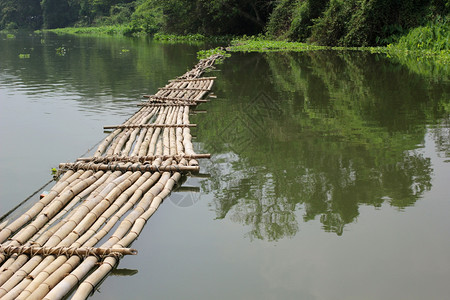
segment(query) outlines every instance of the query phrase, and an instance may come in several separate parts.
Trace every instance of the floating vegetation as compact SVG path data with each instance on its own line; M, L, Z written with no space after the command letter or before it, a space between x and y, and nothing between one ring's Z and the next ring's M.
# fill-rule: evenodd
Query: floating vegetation
M206 39L204 35L200 34L177 35L171 34L166 34L156 33L153 37L154 40L161 41L203 41Z
M19 54L19 58L22 59L29 59L31 55L29 54Z
M127 53L131 51L128 49L122 49L121 52L123 53Z
M87 27L71 27L52 29L48 29L36 31L36 33L43 32L51 32L62 35L65 34L88 35L94 36L109 35L123 35L124 30L126 29L126 25L114 25L113 26L109 26Z
M7 34L7 38L10 39L14 39L16 36L13 34Z
M56 49L56 54L60 56L65 56L65 55L67 51L68 50L64 47L62 46Z
M204 59L209 57L215 54L218 54L223 56L223 58L217 59L215 63L218 64L222 63L225 57L229 57L232 55L228 53L227 53L225 49L222 47L218 47L216 48L215 48L207 50L201 50L197 52L197 59Z

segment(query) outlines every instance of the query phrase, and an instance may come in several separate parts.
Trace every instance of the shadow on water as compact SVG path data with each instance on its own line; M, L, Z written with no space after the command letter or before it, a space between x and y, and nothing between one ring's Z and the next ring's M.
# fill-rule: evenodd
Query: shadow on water
M449 157L448 131L450 90L448 82L437 82L411 72L404 66L389 61L379 55L357 52L312 52L304 53L235 54L225 62L214 89L220 97L199 120L198 138L205 150L215 154L208 171L212 174L210 180L202 182L202 190L214 195L213 208L218 219L227 218L248 226L250 239L266 239L271 241L294 236L299 230L298 212L302 213L303 222L319 218L324 230L342 235L346 224L356 222L361 204L380 208L384 202L401 210L415 204L427 190L431 189L432 165L423 152L426 130L433 130L438 150Z

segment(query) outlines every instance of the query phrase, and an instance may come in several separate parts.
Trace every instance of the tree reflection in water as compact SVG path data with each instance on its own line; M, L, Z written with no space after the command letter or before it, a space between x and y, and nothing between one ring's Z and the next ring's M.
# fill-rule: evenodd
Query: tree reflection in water
M212 178L202 182L202 191L214 194L214 208L218 219L227 218L250 227L249 237L271 241L294 236L299 230L298 211L303 212L303 221L319 219L324 229L342 236L345 225L356 221L361 204L379 207L386 202L400 210L413 205L431 185L432 166L429 159L423 155L424 137L431 126L440 151L449 156L448 132L449 98L449 85L444 81L428 80L426 76L412 73L404 66L373 54L360 52L312 52L306 53L235 54L223 66L215 87L216 93L221 96L198 121L201 125L197 133L202 148L214 155L209 170Z

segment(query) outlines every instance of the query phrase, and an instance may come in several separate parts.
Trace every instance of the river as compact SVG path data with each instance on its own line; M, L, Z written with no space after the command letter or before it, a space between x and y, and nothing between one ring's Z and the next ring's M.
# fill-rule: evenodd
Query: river
M450 196L450 74L431 68L420 61L408 64L379 54L355 51L318 51L297 53L234 53L207 76L216 76L212 101L197 108L208 112L192 116L191 122L199 125L194 131L196 152L213 154L210 160L200 162L203 176L187 178L182 187L166 199L133 246L140 252L137 256L125 257L114 272L99 286L92 299L440 299L446 299L450 293ZM14 36L0 34L0 218L51 179L51 169L84 155L105 137L102 126L122 123L136 111L142 95L154 93L169 80L184 73L197 62L196 52L208 46L158 43L151 40L113 37L84 37L21 33ZM5 218L18 216L39 197L35 195Z

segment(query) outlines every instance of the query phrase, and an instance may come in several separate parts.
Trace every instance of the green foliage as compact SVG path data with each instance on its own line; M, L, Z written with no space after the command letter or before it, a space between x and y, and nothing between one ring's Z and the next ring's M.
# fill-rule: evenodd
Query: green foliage
M214 1L200 0L193 1L189 0L151 0L163 9L164 21L161 31L184 35L194 33L200 33L206 35L219 35L234 34L257 33L262 31L273 8L273 1L267 0L247 0L243 1L227 0Z
M316 20L312 29L310 39L309 37L310 42L314 42L321 45L336 46L341 45L341 39L347 30L348 21L351 17L353 11L353 7L356 0L343 1L341 0L331 0L328 7L324 12L322 16Z
M168 34L156 33L153 37L154 40L161 41L203 41L207 38L204 35L200 34L177 35L173 34Z
M313 25L313 21L320 16L325 9L329 1L327 0L284 0L278 2L270 17L267 28L267 34L272 38L287 38L296 41L305 41L311 34L311 26Z
M29 54L19 54L19 58L22 59L28 59L32 56Z
M410 34L407 38L421 47L437 49L443 49L448 42L445 34L447 19L450 12L450 2L445 0L262 0L110 0L33 0L2 0L0 4L0 29L35 28L42 26L46 28L57 28L69 26L83 27L96 26L126 26L119 31L128 36L151 35L158 33L190 36L186 40L193 41L191 35L200 34L207 37L254 34L264 34L271 39L313 43L325 46L364 47L375 46L382 46L395 43L416 27L432 24ZM172 42L181 38L163 38L159 40ZM109 34L115 34L118 30L113 30ZM406 39L402 41L402 45L407 43Z
M181 35L171 34L157 33L152 36L155 41L173 44L176 43L199 44L203 44L207 42L212 43L225 43L227 44L235 37L231 36L207 36L200 34L193 34Z
M77 16L77 3L72 1L66 0L42 0L41 5L42 9L43 21L43 27L49 29L63 27L67 26L76 20Z
M397 47L410 50L434 50L432 51L450 50L450 17L438 17L434 22L430 22L425 26L418 27L412 30L405 36L400 39L396 45Z
M95 36L104 35L123 35L127 28L127 25L117 25L113 26L109 26L87 27L69 27L61 28L46 30L44 31L52 32L58 34L66 34L89 35Z
M291 26L292 21L293 17L293 12L299 4L299 0L283 0L278 2L270 16L266 28L266 32L269 38L274 39L276 38L281 39L286 38Z
M294 16L289 33L289 38L292 40L301 41L305 41L311 34L311 29L313 22L316 18L320 17L329 1L327 0L308 0L300 2L301 3L294 12Z
M164 22L163 18L163 14L162 7L157 4L156 1L145 1L137 7L136 11L132 14L130 23L126 31L125 30L125 35L132 35L147 34L151 35L161 30Z
M352 0L347 1L339 0L331 0L323 15L318 18L312 28L311 41L324 45L347 46L364 46L385 45L396 41L411 28L418 26L434 9L433 3L438 1L424 0Z
M59 47L56 50L56 54L59 56L65 56L67 51L67 49L63 46Z
M231 54L227 53L227 51L222 47L216 47L216 48L205 50L201 50L197 52L197 59L205 59L213 55L218 54L222 55L225 57L223 58L230 57L231 57ZM219 64L223 63L223 59L219 59L215 61L215 64Z
M423 24L428 19L435 19L438 14L445 15L449 13L450 5L448 1L436 0L323 0L319 1L305 0L283 0L278 1L271 15L266 29L268 37L272 39L288 39L294 41L307 41L321 45L333 46L362 47L381 45L386 45L397 41L411 29Z
M0 29L5 29L9 30L21 28L35 29L39 28L42 24L41 9L40 4L40 0L2 0L0 3Z
M111 6L107 16L103 16L96 19L95 23L101 25L111 25L128 24L135 10L135 3L134 2L130 3L122 3Z
M283 51L297 51L322 50L327 48L322 46L317 46L299 42L279 41L267 40L261 37L245 37L241 38L232 40L229 50L233 52L260 52Z

